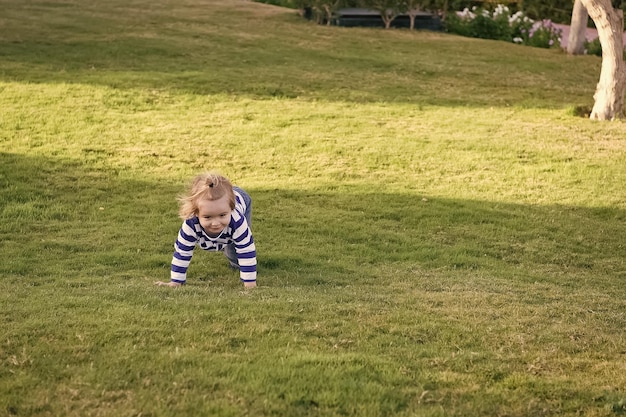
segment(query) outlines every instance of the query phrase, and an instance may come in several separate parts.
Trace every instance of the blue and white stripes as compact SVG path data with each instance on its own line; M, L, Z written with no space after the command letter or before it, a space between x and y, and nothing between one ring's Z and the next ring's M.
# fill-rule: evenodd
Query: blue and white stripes
M229 224L219 236L215 238L208 236L201 227L197 216L184 221L179 231L171 264L171 281L183 284L186 280L186 274L196 245L207 251L223 251L229 243L234 246L240 270L240 280L246 282L256 282L256 250L252 234L247 221L243 214L246 208L242 198L236 195L236 207L231 213L231 219Z

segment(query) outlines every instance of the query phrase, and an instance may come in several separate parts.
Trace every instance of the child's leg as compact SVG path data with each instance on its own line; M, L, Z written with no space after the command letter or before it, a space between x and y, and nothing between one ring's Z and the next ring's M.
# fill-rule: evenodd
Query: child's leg
M244 201L246 208L244 215L248 224L248 227L251 228L251 218L252 202L251 198L247 192L238 187L234 186L233 188L236 192L240 194ZM227 245L224 251L225 255L229 261L231 268L239 268L238 260L235 248L235 245L231 243L232 244Z
M244 201L245 206L246 204L246 209L244 215L247 221L249 227L251 228L251 222L252 202L250 195L242 189L238 187L234 186L233 189L241 195Z

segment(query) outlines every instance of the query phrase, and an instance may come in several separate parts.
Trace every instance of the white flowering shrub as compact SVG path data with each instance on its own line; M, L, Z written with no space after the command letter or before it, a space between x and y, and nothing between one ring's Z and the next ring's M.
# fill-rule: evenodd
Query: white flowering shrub
M448 32L470 37L508 41L524 45L547 48L555 46L560 47L561 31L549 20L535 21L527 17L523 12L519 11L511 15L510 9L504 5L498 4L493 11L475 7L471 9L466 8L462 11L449 16L446 20L445 25Z

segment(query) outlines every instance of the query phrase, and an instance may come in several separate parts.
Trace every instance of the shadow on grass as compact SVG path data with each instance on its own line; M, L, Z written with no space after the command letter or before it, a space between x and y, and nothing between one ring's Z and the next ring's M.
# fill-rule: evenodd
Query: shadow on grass
M546 280L566 286L579 286L576 277L594 277L586 283L596 288L611 287L626 275L623 262L626 212L617 209L556 206L530 206L481 201L432 198L407 194L373 194L337 191L302 191L271 189L249 189L254 201L253 228L258 249L260 278L280 280L285 277L301 285L342 285L357 281L364 283L379 276L381 270L390 265L405 273L414 269L477 271L493 276L513 276L531 281ZM93 168L79 162L0 153L0 244L6 260L0 267L3 276L36 278L54 276L66 279L83 275L128 278L147 275L166 277L171 257L172 245L180 225L175 198L181 191L181 185L172 183L133 181L121 178L116 172ZM209 264L210 271L190 270L190 279L201 279L217 267Z
M614 278L626 276L623 263L624 248L620 238L624 230L625 211L616 209L557 206L530 206L484 201L432 198L406 194L380 194L329 192L307 192L272 190L253 190L256 198L257 210L266 258L273 270L279 270L282 265L336 272L338 281L350 282L350 277L376 278L380 265L394 265L401 270L410 271L412 264L416 269L439 270L481 271L493 276L515 276L531 282L550 281L567 286L580 286L575 277L595 276L594 286L615 286ZM289 212L282 212L281 205L291 205ZM271 232L279 228L287 233Z

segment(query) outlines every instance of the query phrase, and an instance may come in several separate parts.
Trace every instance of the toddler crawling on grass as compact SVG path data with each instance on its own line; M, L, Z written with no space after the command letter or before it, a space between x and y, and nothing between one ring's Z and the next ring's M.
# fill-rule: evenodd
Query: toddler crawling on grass
M212 251L223 251L231 267L240 270L240 279L246 288L256 287L256 250L250 226L251 220L251 198L245 191L232 185L228 179L218 174L207 173L195 176L188 194L180 199L179 215L184 221L179 231L171 266L171 278L169 282L157 281L155 285L175 287L185 284L187 271L196 245L205 250Z

